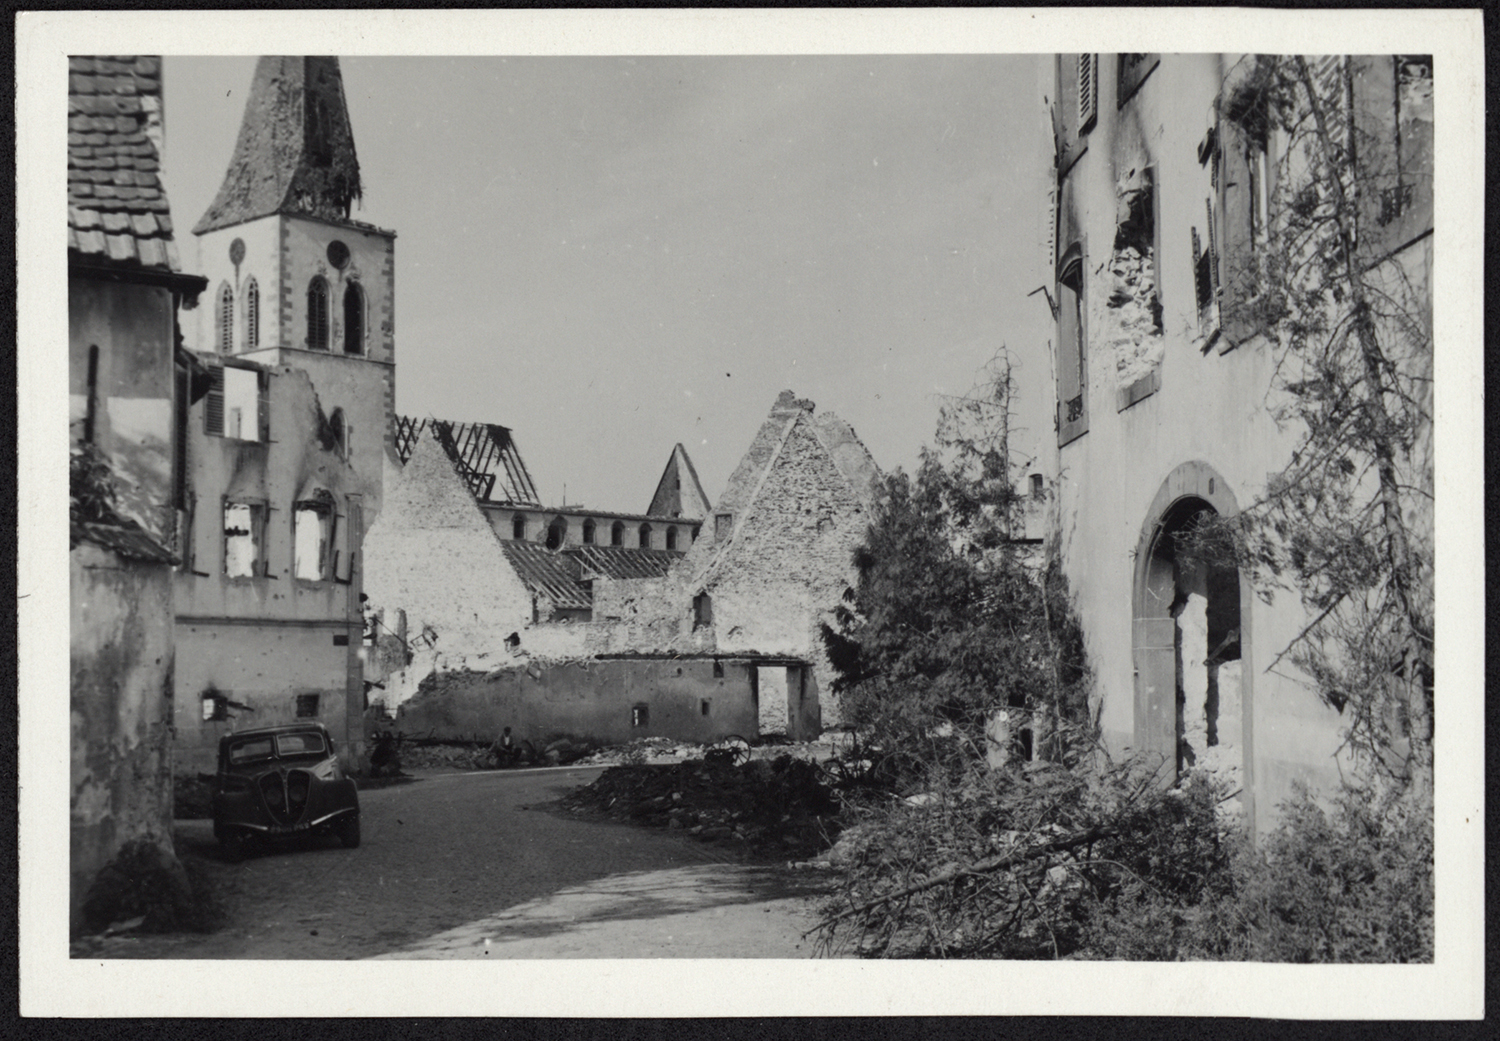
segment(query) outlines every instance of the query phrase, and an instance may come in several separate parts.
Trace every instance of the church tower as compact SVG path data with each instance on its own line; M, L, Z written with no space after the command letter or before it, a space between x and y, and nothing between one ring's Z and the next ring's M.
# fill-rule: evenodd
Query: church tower
M394 316L394 233L350 218L351 204L361 197L360 173L337 57L260 57L232 158L219 193L192 231L199 239L200 269L210 280L200 311L198 349L275 366L292 366L308 373L325 412L342 411L352 456L369 454L377 473L385 448L392 443L395 381Z

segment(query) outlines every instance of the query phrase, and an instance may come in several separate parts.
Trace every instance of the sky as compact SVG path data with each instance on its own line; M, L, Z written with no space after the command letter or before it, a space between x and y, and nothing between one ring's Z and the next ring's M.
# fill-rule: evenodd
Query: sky
M943 396L969 391L981 366L1004 346L1019 358L1029 384L1050 389L1047 306L1028 293L1046 281L1042 217L1051 147L1042 99L1050 56L908 55L904 56L536 57L347 57L340 61L365 194L351 216L396 231L397 411L510 426L545 503L644 512L675 442L684 443L711 500L715 500L781 389L789 389L850 421L882 469L911 468L932 433ZM254 57L166 58L164 177L186 267L194 269L197 246L189 232L216 194L232 152L254 68ZM1050 429L1050 392L1022 409L1020 441Z

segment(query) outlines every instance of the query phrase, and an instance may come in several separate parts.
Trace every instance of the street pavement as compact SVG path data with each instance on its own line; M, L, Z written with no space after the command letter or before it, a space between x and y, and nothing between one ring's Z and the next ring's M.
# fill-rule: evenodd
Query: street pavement
M594 780L602 767L428 774L406 784L361 792L363 843L347 851L331 838L308 847L277 847L235 864L209 862L231 915L227 926L211 935L119 936L74 944L74 956L101 958L260 959L643 957L808 957L812 947L801 935L814 924L810 912L820 886L807 871L743 865L730 852L682 836L615 823L581 820L549 809L565 792ZM217 859L209 821L178 821L179 854Z

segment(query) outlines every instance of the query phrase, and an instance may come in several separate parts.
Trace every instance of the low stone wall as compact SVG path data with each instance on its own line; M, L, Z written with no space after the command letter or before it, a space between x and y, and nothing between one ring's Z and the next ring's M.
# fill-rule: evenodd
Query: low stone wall
M435 672L423 680L418 695L398 706L395 728L404 734L453 739L493 739L508 725L518 743L527 739L539 744L552 736L567 735L610 744L655 736L704 744L733 733L748 738L758 735L757 707L752 678L754 663L726 658L717 663L712 659L596 659L525 667L509 667L487 673L470 670Z

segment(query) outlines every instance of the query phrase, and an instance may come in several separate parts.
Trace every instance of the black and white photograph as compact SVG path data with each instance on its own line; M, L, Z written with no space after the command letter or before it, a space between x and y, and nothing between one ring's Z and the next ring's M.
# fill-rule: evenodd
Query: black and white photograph
M18 19L22 1012L38 1015L1076 1013L1461 1018L1482 1016L1483 715L1482 322L1483 49L1478 11L1200 12L906 11L223 12L23 14Z

